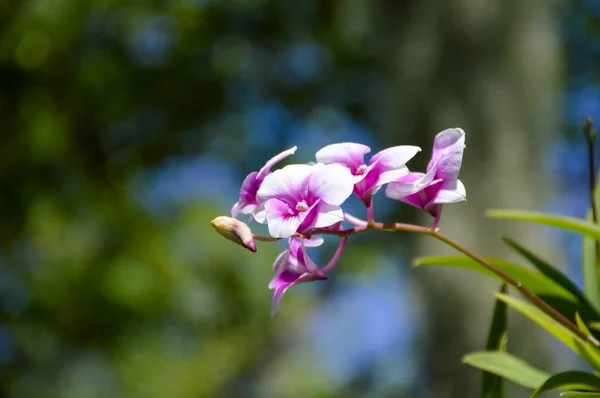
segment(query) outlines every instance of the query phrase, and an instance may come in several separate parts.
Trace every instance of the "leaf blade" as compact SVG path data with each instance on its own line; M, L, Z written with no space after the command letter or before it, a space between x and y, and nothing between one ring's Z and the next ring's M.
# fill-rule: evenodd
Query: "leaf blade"
M478 369L486 371L502 377L524 387L535 389L551 376L549 374L527 363L521 359L511 354L499 351L481 351L468 354L463 358L463 362Z
M600 227L599 227L588 221L577 218L556 215L523 210L513 210L493 209L486 212L488 217L510 220L529 222L536 223L570 231L575 232L594 239L600 240Z
M592 304L596 310L600 309L600 296L598 276L597 266L596 245L596 240L584 236L582 244L582 269L584 290L588 299Z
M551 295L564 298L573 302L577 301L575 296L556 283L545 276L541 273L528 269L522 265L494 258L485 258L489 261L496 267L520 282L538 295ZM456 267L476 271L503 281L499 276L483 267L482 265L471 259L465 256L456 255L454 256L432 256L416 258L413 262L413 267L433 265L439 265Z
M566 372L556 374L547 379L544 383L537 388L531 396L533 398L544 392L555 390L579 390L595 392L600 390L600 378L590 373L579 371L568 371Z
M486 346L486 351L505 351L506 349L508 323L507 314L508 305L500 300L496 300ZM504 382L503 378L483 370L482 381L482 398L504 398ZM499 290L500 293L507 294L507 285L503 283Z
M590 344L590 342L584 340L567 328L536 307L525 302L504 294L496 293L497 298L505 302L512 308L518 311L539 325L588 362L596 371L600 371L600 351Z
M562 287L576 297L582 300L586 300L585 297L575 283L574 283L563 273L555 267L539 257L529 250L515 241L507 237L503 237L502 240L521 255L541 273Z

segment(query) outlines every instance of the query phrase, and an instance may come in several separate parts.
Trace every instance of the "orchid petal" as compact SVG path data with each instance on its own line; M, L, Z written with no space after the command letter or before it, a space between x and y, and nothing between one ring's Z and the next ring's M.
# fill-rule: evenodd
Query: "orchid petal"
M382 186L400 178L408 174L409 174L409 169L405 166L400 168L394 169L387 171L381 173L377 182L375 185L377 190Z
M307 247L316 247L321 246L324 242L324 238L321 236L313 236L309 239L304 238L304 246Z
M232 217L235 217L241 213L246 214L250 214L254 209L254 207L257 203L256 198L256 194L260 186L261 181L257 180L258 172L252 172L246 176L241 186L239 193L239 198L237 203L232 207L231 212Z
M455 203L467 200L466 199L466 190L463 183L459 180L457 180L451 185L442 187L435 198L434 203Z
M368 146L356 143L348 142L346 143L331 144L323 148L316 153L316 158L317 162L327 164L341 164L346 166L351 169L352 173L356 174L357 169L364 164L364 155L370 152L371 150Z
M435 137L432 158L428 166L428 170L435 167L437 169L436 174L436 178L441 178L445 180L453 180L457 179L462 163L462 159L465 146L465 134L463 130L458 128L444 130Z
M238 200L232 207L230 212L232 217L237 217L237 215L239 215L241 211L240 207L240 203Z
M334 205L341 205L352 193L354 185L354 179L348 168L337 164L326 165L322 164L316 164L313 172L308 180L308 191L325 202Z
M315 225L315 228L321 228L330 226L335 224L344 220L344 216L341 207L335 205L331 205L326 203L321 203L317 210L319 211Z
M403 196L409 195L417 192L438 181L434 181L435 171L434 169L425 174L418 172L411 172L389 183L386 192L387 196L393 199L398 199ZM390 197L388 191L391 196Z
M252 216L256 222L263 224L267 223L265 208L265 202L263 202L257 206L254 211L252 215Z
M276 274L280 273L281 271L288 259L288 250L281 252L277 257L273 265L273 269Z
M306 216L306 212L302 213L297 213L286 203L278 199L270 199L265 202L265 214L268 226L269 234L274 237L283 238L287 238L291 237L302 223Z
M297 146L295 146L282 152L272 158L268 161L266 163L259 171L257 175L257 179L261 180L265 178L269 174L270 170L274 165L290 155L294 154L297 149Z
M416 192L407 195L401 192L397 191L395 183L389 184L386 190L386 194L389 198L398 200L419 208L424 209L436 196L442 185L443 180L434 180L433 182Z
M257 193L258 197L263 200L274 198L289 200L291 202L298 199L300 194L304 192L308 177L310 176L315 166L307 165L294 164L275 171L265 177Z
M370 160L370 164L378 163L380 171L382 172L403 167L411 159L422 149L417 146L397 146L395 147L387 148L375 154Z

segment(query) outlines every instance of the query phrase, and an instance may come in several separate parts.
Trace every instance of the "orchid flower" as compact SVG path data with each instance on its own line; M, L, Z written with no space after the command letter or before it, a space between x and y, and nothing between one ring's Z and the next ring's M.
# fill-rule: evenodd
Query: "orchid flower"
M302 233L312 228L327 227L343 221L343 213L340 206L352 193L354 180L349 170L341 165L327 165L319 163L312 165L289 165L270 174L263 181L256 195L260 204L253 215L257 222L267 224L270 235L277 238L289 238L296 233Z
M272 308L271 313L275 313L279 306L282 297L288 289L298 284L318 280L324 280L328 277L318 267L308 255L305 248L319 245L324 241L321 239L314 239L309 240L302 237L290 238L288 242L288 249L280 254L275 261L273 267L276 274L269 284L269 289L273 290Z
M363 157L372 150L369 147L361 144L349 142L329 145L316 152L316 162L327 164L342 164L350 170L354 178L353 192L362 200L368 208L371 204L372 196L384 185L409 173L408 168L404 165L422 149L416 146L398 146L385 149L372 156L367 166Z
M422 209L432 215L435 219L433 227L437 226L443 204L460 202L466 200L466 191L464 185L458 178L461 167L463 154L465 146L465 133L461 128L446 129L438 134L434 141L432 157L427 167L427 173L412 172L395 180L389 184L386 190L386 196Z
M295 146L280 153L269 160L259 171L255 171L249 174L244 180L241 187L238 201L233 206L231 210L232 217L237 217L240 213L245 214L251 214L255 209L258 204L256 196L258 190L265 177L269 174L272 167L277 163L287 157L295 153L297 147Z

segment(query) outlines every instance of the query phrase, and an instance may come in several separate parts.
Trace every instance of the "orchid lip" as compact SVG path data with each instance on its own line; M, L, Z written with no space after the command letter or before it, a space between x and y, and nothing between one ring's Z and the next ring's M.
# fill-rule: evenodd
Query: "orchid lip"
M356 171L356 175L362 175L367 170L368 166L364 164L362 164L362 165L358 167Z
M300 212L304 212L308 210L309 208L308 203L307 205L306 201L302 201L298 202L295 208L296 208L296 210Z

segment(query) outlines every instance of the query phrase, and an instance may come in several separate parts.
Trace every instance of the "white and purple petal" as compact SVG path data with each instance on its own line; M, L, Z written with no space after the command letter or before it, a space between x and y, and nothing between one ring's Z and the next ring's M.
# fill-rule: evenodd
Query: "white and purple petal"
M318 207L318 213L314 228L323 228L331 226L344 220L344 215L342 210L340 206L332 205L325 203L320 203Z
M371 150L368 146L356 143L347 142L343 143L332 144L323 148L316 153L316 159L318 163L331 164L340 164L349 168L353 175L359 175L359 169L365 164L364 159L365 154L369 153Z
M417 146L395 146L383 150L375 154L370 160L370 164L378 164L377 169L378 167L380 173L387 171L404 167L406 163L414 157L422 149Z
M327 165L320 163L315 165L312 173L308 179L308 194L314 198L318 198L327 203L338 206L342 204L352 193L354 185L354 180L348 168L341 165L335 164Z
M446 180L456 180L460 172L465 145L465 134L463 130L459 128L454 128L445 130L438 134L435 138L432 157L427 169L436 168L436 178L440 178Z
M266 163L258 172L257 178L262 181L270 172L270 170L274 165L290 155L294 154L297 149L297 146L295 146L282 152L272 158L268 161Z
M287 202L274 198L267 200L264 204L264 218L263 220L261 211L259 219L255 217L258 222L266 220L268 227L269 233L272 237L281 238L288 238L295 234L306 218L311 212L318 202L313 205L306 211L299 211L291 207Z
M292 204L296 203L302 200L302 195L306 190L308 180L315 166L311 165L294 164L275 171L265 177L257 193L257 197L261 200L267 200L273 198L277 198L281 200L285 200Z
M444 183L433 201L435 203L441 204L450 203L456 203L466 201L466 190L463 183L459 180L455 180L450 183Z

